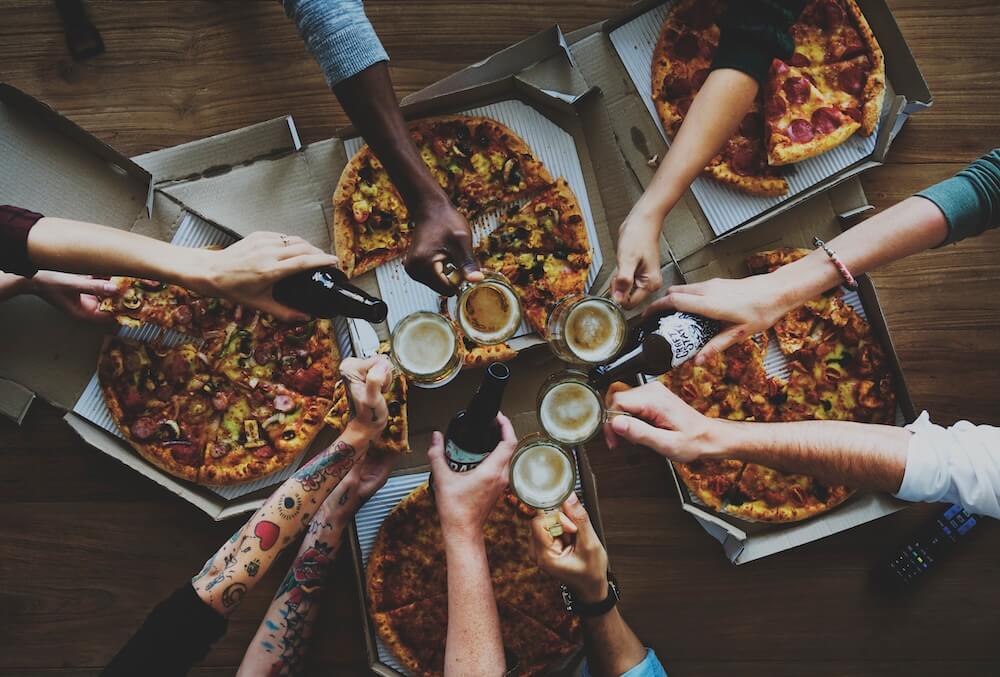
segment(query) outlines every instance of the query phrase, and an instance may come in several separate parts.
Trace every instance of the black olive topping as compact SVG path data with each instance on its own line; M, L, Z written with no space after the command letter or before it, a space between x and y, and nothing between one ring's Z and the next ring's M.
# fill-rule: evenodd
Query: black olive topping
M294 430L290 429L286 429L281 435L282 439L287 440L291 440L295 438L296 434Z
M832 408L832 403L826 400L820 400L821 403L825 411L829 412Z

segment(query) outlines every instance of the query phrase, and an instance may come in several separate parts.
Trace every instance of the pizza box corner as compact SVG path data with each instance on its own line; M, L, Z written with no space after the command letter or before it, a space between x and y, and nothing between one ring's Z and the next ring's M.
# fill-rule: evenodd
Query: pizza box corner
M683 216L673 213L663 228L672 253L681 259L713 242L757 226L812 197L884 161L890 145L909 115L930 107L934 99L885 0L857 0L885 55L887 87L882 119L877 133L868 139L855 138L856 147L847 144L790 170L791 192L780 198L757 198L745 196L702 177L695 182L685 199L689 213ZM567 37L568 49L587 81L602 90L622 156L642 185L648 185L656 168L649 159L665 154L666 143L651 107L649 73L652 50L663 18L670 4L669 0L642 0L610 19L572 32Z

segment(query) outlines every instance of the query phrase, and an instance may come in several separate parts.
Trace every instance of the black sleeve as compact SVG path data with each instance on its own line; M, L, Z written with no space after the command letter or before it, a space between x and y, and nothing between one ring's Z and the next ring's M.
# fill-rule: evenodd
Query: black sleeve
M225 633L228 622L224 616L204 603L197 595L189 581L153 609L140 628L108 665L102 673L105 677L170 677L186 675L191 667L205 656L213 644Z
M772 60L776 58L787 60L794 52L794 44L789 33L790 27L797 19L806 3L806 0L739 0L730 4L718 21L721 29L719 45L714 55L712 69L731 68L744 72L762 84L767 76Z

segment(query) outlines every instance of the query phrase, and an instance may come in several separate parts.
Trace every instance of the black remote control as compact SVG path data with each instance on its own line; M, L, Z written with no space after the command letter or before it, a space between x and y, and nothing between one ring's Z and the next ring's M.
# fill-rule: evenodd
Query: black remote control
M970 514L959 505L950 505L945 511L926 523L914 533L913 537L891 556L890 561L880 566L876 573L880 579L898 589L909 588L924 578L927 572L931 569L951 551L957 543L971 531L977 522L977 516Z

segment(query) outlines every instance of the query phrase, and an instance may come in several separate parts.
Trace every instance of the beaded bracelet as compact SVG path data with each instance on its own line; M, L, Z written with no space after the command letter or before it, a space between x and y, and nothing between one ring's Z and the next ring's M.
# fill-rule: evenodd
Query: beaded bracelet
M822 249L829 257L837 269L839 273L844 280L845 284L849 289L854 290L858 289L858 284L848 268L834 251L822 240L814 236L814 245Z

